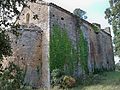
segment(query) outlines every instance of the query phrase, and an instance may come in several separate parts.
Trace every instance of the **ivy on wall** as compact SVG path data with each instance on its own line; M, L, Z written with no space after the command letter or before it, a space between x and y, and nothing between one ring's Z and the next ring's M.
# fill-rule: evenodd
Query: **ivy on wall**
M55 69L59 69L63 70L68 74L73 74L73 72L75 69L75 64L76 62L80 62L81 65L85 72L88 72L88 47L87 42L84 37L83 34L84 33L80 30L76 31L78 32L78 36L80 36L76 38L78 38L77 47L76 45L77 49L76 51L74 47L73 47L71 42L69 38L65 28L63 29L58 25L54 25L52 28L50 36L50 69L51 71Z
M86 74L87 72L88 74L88 44L84 37L82 30L79 29L78 32L79 36L80 36L77 44L79 52L78 54L80 55L78 55L80 58L80 62L82 67Z
M78 59L80 62L82 69L86 72L84 73L89 73L88 66L88 43L84 35L83 36L83 31L80 29L82 25L82 23L80 19L78 18L76 18L77 24L76 22L77 31L76 29L77 33L77 37L78 35L77 40L77 53Z
M58 25L54 25L51 32L50 41L50 67L51 71L55 69L60 69L65 70L66 73L70 73L74 71L72 71L73 69L73 60L74 62L73 57L73 49L69 38L65 29L63 29L59 26Z

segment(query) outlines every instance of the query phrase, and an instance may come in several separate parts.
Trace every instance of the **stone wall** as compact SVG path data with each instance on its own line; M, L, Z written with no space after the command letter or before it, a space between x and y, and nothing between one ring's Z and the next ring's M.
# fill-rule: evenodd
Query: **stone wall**
M29 28L30 29L24 28L25 29L20 29L18 30L19 36L18 36L14 38L11 39L14 40L12 45L13 51L14 62L26 71L25 74L26 72L25 77L25 81L24 83L28 85L30 85L34 87L37 87L41 82L40 83L41 78L41 74L42 70L41 72L42 64L42 47L41 49L42 45L41 46L42 42L42 33L38 28L37 30Z
M73 17L72 14L70 14L66 13L63 9L59 7L54 5L55 4L50 4L50 30L52 30L53 26L57 25L57 24L62 28L66 30L68 34L68 36L71 40L73 45L76 46L75 44L76 40L76 36L75 38L76 34L76 18Z
M18 31L21 35L17 37L11 34L13 50L13 58L15 59L16 63L22 67L26 70L25 83L27 83L33 87L38 87L40 86L45 88L49 88L50 86L50 78L49 63L51 60L49 61L49 55L51 50L49 50L51 37L53 32L53 27L56 25L60 26L60 27L62 31L67 33L68 39L70 40L72 48L71 50L77 51L77 52L73 57L74 60L69 62L69 63L73 63L73 70L72 75L77 76L75 77L80 77L80 75L85 73L85 71L82 67L82 63L78 60L81 58L77 56L77 59L76 56L80 52L80 48L78 48L78 43L81 44L80 40L81 34L78 32L82 31L85 41L87 41L88 54L87 61L87 67L90 73L91 72L95 72L101 70L113 70L114 68L113 49L112 44L111 35L102 30L98 33L95 33L92 27L92 24L84 20L78 18L68 11L54 4L50 3L49 4L42 1L41 2L33 3L28 2L28 7L23 8L21 13L16 22L16 24L20 24L21 26ZM38 15L37 16L36 20L32 18L36 15ZM68 65L67 68L64 63L63 67L64 65L67 69Z
M50 6L50 18L51 34L52 36L52 29L56 24L60 26L64 30L66 30L69 38L75 50L76 49L80 49L76 47L79 42L79 39L80 37L77 30L79 24L80 30L82 30L84 37L87 41L88 45L88 66L89 72L94 72L94 73L105 70L114 70L114 60L113 55L114 57L113 51L112 42L110 33L107 33L106 30L104 31L99 28L100 30L100 32L98 33L95 32L95 30L93 30L93 25L90 23L86 21L81 19L81 21L79 18L79 23L76 21L78 21L77 17L73 15L73 14L62 8L51 3ZM74 72L73 72L76 76L80 76L80 74L84 73L84 71L81 67L81 63L79 62L76 64L74 64L75 68ZM79 51L81 50L77 50Z
M72 45L73 49L77 50L75 49L77 49L76 45L77 47L76 41L77 43L76 38L76 29L77 31L76 24L76 18L73 17L72 14L70 14L66 13L63 9L53 4L50 4L50 38L51 38L53 34L52 33L54 32L53 29L55 26L59 26L60 30L61 30L67 33L67 35ZM62 62L61 61L65 63L63 64L65 72L68 73L69 70L66 70L66 68L69 69L69 67L72 67L73 70L72 75L79 76L77 75L82 73L82 69L80 65L81 64L77 65L77 59L76 61L74 60L73 60L72 56L73 55L69 55L72 57L68 59L72 59L73 61L68 60L65 59L65 56L61 57L62 58L65 60L60 60L59 58L58 62ZM71 62L71 64L73 66L69 66L70 64L65 62ZM50 59L50 62L54 61ZM67 54L65 53L63 52L63 54ZM58 47L61 48L63 47ZM59 69L61 69L60 67ZM63 68L62 69L63 71Z
M20 54L21 55L21 54L24 55L24 52L28 52L28 54L26 55L27 59L31 59L31 57L35 57L36 60L39 60L40 59L41 62L38 62L38 64L40 64L41 69L40 70L42 72L40 76L35 76L33 75L33 76L31 76L29 75L30 74L30 70L33 70L33 68L32 67L26 70L28 70L28 72L25 73L28 74L29 76L28 76L28 78L32 78L33 77L33 78L39 78L40 77L42 79L40 80L41 82L40 83L37 80L36 83L39 83L39 85L36 86L36 87L39 87L40 86L44 88L49 88L50 87L50 72L49 72L49 8L48 6L47 3L44 2L31 3L31 2L29 2L27 3L27 7L25 7L22 10L21 14L18 16L18 19L17 19L16 24L23 25L21 26L23 28L23 31L24 31L24 29L27 27L29 29L30 27L32 27L32 29L34 32L29 32L29 34L26 34L26 37L31 37L31 38L35 36L30 36L30 35L33 35L35 32L37 30L39 32L39 30L42 31L42 38L41 38L41 41L38 41L39 42L39 44L41 43L41 48L39 49L39 48L37 48L37 43L36 43L37 41L31 41L31 39L28 38L21 38L22 39L25 40L25 39L28 39L26 41L28 41L25 43L30 44L31 43L31 49L27 49L27 47L26 48L24 47L24 49L21 49L21 52L18 51L18 52L16 52L16 54ZM39 57L37 55L34 55L34 54L29 54L29 52L31 52L31 50L37 49L36 50L39 50L40 51L40 49L41 49L41 55L39 55ZM25 78L25 82L30 82ZM35 29L35 27L39 27L40 29ZM35 19L33 19L34 16L36 16L36 18ZM36 65L35 64L33 64L34 67L36 67ZM37 54L35 51L32 51L33 52ZM13 47L17 49L17 47ZM27 42L30 42L30 43L27 43ZM40 56L42 57L40 58ZM26 59L24 61L26 61ZM37 36L36 36L37 39ZM20 53L22 53L20 54ZM30 56L32 56L30 57ZM36 15L37 15L37 16ZM29 30L28 30L29 31ZM35 30L35 31L34 31ZM19 44L20 45L20 44ZM40 53L40 52L39 53ZM30 63L30 62L29 62ZM35 65L35 66L34 65ZM34 72L33 72L34 73ZM32 86L33 86L33 85Z
M100 29L100 32L99 33L95 33L91 25L87 23L83 22L82 29L83 32L85 37L87 38L89 50L89 54L88 63L89 71L92 72L98 72L100 70L114 70L114 58L112 42L112 38L110 34Z

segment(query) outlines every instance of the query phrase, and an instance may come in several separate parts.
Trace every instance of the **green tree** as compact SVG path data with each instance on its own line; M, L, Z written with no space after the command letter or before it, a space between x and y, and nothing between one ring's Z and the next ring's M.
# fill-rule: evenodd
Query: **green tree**
M8 34L5 32L8 30L6 29L11 27L14 26L14 23L12 22L13 18L18 17L16 16L20 14L20 11L18 9L19 7L23 7L27 6L26 3L27 1L36 2L36 0L0 0L0 90L27 90L25 87L26 86L22 86L23 84L23 75L24 77L23 71L19 68L21 67L16 66L14 63L10 62L9 62L7 67L3 67L3 64L2 66L4 59L3 61L3 57L6 57L12 55L11 45L10 44L10 40Z
M87 13L79 8L77 8L73 11L74 15L75 15L83 19L87 19L87 16L85 14Z
M10 43L9 36L5 34L5 31L0 30L0 61L2 61L4 55L5 56L10 56L12 53Z
M17 9L17 3L21 4L20 3L23 1L21 0L22 1L18 0L19 1L15 0L0 0L0 60L4 59L3 58L3 56L7 56L11 55L11 49L9 37L6 33L5 35L6 29L5 28L9 26L11 26L12 22L9 21L12 20L14 16L18 14L19 11Z
M108 19L108 23L111 25L112 25L113 30L114 34L114 38L115 50L115 54L119 56L120 58L120 0L109 0L110 6L110 7L106 9L105 14L106 14L105 18Z
M3 57L3 56L7 56L11 55L11 50L9 36L6 34L4 33L8 30L6 28L10 27L9 28L13 26L15 24L12 22L13 18L18 17L16 16L20 14L20 12L18 8L20 7L24 7L28 6L25 4L29 1L32 2L36 2L36 0L0 0L0 59L4 58Z
M36 0L0 0L0 25L1 27L5 27L12 26L13 25L12 20L13 18L20 14L20 12L18 8L21 7L26 7L27 5L25 4L29 1L32 2L36 2Z
M9 37L6 33L7 29L8 28L12 27L14 24L12 21L14 17L18 17L16 16L20 14L20 11L18 9L19 7L23 7L28 6L25 4L29 1L32 2L36 2L36 0L0 0L0 60L4 59L3 58L3 56L7 57L5 56L10 56L12 53L10 43ZM13 34L15 32L14 30Z

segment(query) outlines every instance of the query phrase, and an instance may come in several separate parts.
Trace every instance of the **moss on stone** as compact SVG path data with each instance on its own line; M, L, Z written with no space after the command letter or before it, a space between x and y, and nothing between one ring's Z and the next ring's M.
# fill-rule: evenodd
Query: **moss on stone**
M95 33L99 33L100 31L99 27L93 24L92 25L92 29L93 29Z

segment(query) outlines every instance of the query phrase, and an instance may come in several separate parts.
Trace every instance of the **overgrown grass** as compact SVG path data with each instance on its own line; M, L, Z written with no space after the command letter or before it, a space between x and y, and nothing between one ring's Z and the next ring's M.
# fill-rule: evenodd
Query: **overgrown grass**
M97 74L91 77L92 76L88 77L85 81L84 79L84 82L80 83L79 85L75 87L70 89L65 89L68 90L120 90L120 72L118 71L114 71L112 72L105 72L101 74ZM50 89L53 90L58 90L58 88L53 88L55 89Z

